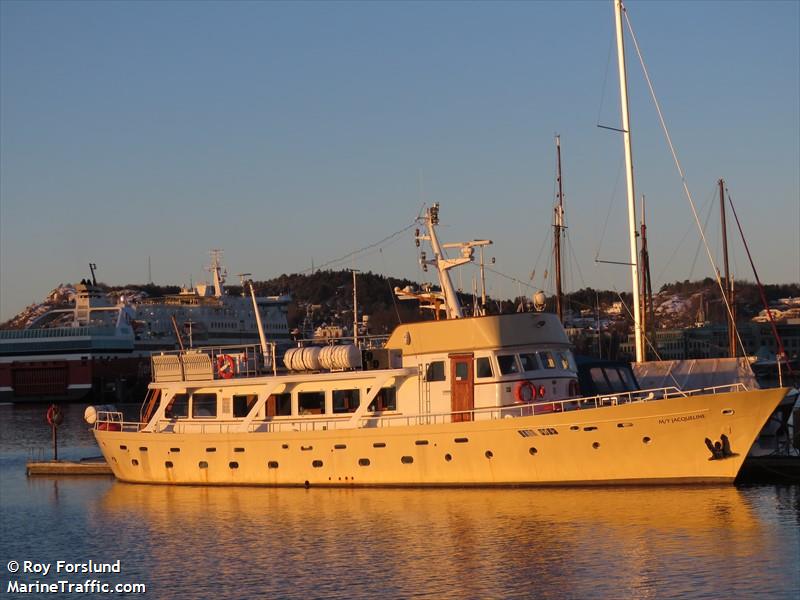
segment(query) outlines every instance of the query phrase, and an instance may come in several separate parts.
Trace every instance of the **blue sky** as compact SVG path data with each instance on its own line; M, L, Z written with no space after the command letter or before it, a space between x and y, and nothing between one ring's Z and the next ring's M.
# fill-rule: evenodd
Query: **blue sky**
M566 286L628 290L628 269L595 263L595 259L626 260L627 242L621 139L596 123L619 126L618 94L610 2L373 3L183 2L24 2L0 1L0 319L7 319L60 283L88 277L88 262L97 262L99 279L111 284L146 282L149 256L155 283L187 284L202 279L210 247L223 248L229 272L251 271L257 280L304 270L370 244L412 223L423 202L441 202L442 236L448 241L490 237L496 270L549 291L547 241L554 197L555 133L561 134L569 243ZM717 178L725 177L764 282L800 282L800 2L634 2L627 8L702 219L711 211L708 234L715 257L720 255L715 195ZM638 193L646 194L653 276L658 284L711 274L689 208L629 43L632 135ZM339 264L422 280L410 231L377 250ZM506 278L490 275L490 292L503 298L530 290ZM731 235L734 273L738 279L753 279L737 235ZM460 280L467 289L475 271L467 269Z

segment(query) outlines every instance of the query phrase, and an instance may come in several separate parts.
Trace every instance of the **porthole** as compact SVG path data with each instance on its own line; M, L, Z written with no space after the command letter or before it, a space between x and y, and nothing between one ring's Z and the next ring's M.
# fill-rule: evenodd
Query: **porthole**
M537 448L534 447L530 447L529 449L529 453L533 456L535 456L538 452Z
M595 449L599 449L600 445L600 443L598 442L594 442L592 445L593 448Z
M595 426L587 426L582 429L585 431L593 431L597 430L597 427Z
M416 440L414 444L420 446L424 445L428 445L429 444L428 440Z
M382 442L377 442L373 443L373 445L374 448L384 448L386 447L386 443Z
M178 453L180 452L180 448L174 447L175 448L170 448L170 452L174 453Z
M646 436L642 438L642 442L646 445L648 445L650 444L652 440L649 436Z
M165 461L165 467L167 468L171 468L174 466L172 461Z
M198 464L199 468L204 469L208 468L208 462L206 461L200 461Z
M205 449L207 453L211 453L216 452L216 448L214 447L209 447Z
M413 457L409 456L405 456L401 457L401 462L404 464L409 464L413 463Z
M623 422L625 423L618 423L617 426L619 428L633 427L633 424L628 422Z
M450 462L452 459L452 455L448 453L444 456L445 461Z
M577 431L581 428L579 426L575 425L571 426L570 425L570 430L573 431Z
M229 467L232 469L238 469L239 467L239 463L236 461L230 461L229 463Z
M367 458L361 458L358 460L358 464L361 466L369 466L370 464L370 460Z
M148 450L148 448L146 447L139 447L139 451L143 452L147 452Z
M323 461L319 460L315 460L312 462L312 466L315 468L321 468L323 465Z
M132 459L131 462L133 466L137 466L139 465L139 461L136 459Z
M730 416L734 414L736 410L732 409L723 409L722 412L722 414L726 416Z
M125 445L120 445L119 448L121 450L127 450L127 446Z
M289 447L289 445L287 444L282 444L282 449L288 449Z
M489 459L493 458L493 453L491 450L487 450L485 453L486 458Z
M463 437L459 438L455 438L454 441L456 443L466 443L470 440L467 439L469 438Z
M269 469L277 469L279 465L280 464L276 461L268 461L267 465Z
M335 444L333 448L339 450L346 449L347 446L344 444Z
M235 448L234 449L234 453L243 453L245 450L245 448L241 447L237 447Z
M310 446L301 446L301 451L309 451L313 450L313 446L309 445Z

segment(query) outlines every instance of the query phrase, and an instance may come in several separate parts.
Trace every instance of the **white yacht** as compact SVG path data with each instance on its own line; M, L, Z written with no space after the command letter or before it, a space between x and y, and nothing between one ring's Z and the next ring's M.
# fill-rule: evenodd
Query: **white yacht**
M580 397L576 369L564 330L555 315L536 312L465 317L448 270L472 260L472 243L444 245L461 247L461 257L448 260L437 238L438 204L427 210L418 240L429 242L442 290L429 296L438 320L398 325L383 347L361 350L350 342L292 348L283 356L285 368L279 368L274 344L154 354L152 382L138 422L125 422L121 413L89 407L86 415L102 452L118 480L144 483L241 485L533 485L621 483L732 482L754 440L787 389L747 390L743 384L696 390L665 388Z

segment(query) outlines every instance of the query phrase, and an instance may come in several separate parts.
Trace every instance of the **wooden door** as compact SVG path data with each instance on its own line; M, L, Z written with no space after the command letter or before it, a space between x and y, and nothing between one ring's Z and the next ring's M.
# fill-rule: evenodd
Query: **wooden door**
M451 410L455 413L461 411L471 411L474 407L474 363L472 354L450 355L451 403ZM472 420L472 413L452 414L452 422L468 421Z

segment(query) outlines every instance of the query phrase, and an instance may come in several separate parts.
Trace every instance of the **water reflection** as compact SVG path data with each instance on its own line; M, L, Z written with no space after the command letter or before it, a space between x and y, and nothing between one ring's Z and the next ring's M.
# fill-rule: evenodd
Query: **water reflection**
M57 560L122 560L122 581L148 583L148 596L164 599L194 597L237 598L557 598L745 597L800 598L800 569L796 568L800 539L800 486L590 488L576 489L292 489L176 487L123 484L107 478L25 478L23 465L31 447L49 448L49 434L42 407L0 407L0 554L4 559ZM83 406L69 406L60 434L65 458L98 455L96 444L82 418Z
M220 581L252 587L268 595L291 596L297 584L326 597L364 597L390 590L387 595L408 597L421 590L434 597L621 596L655 596L663 584L675 592L695 592L702 586L741 591L742 576L751 574L753 556L768 556L773 550L747 498L733 487L497 490L421 490L218 488L146 486L116 483L100 498L98 510L109 520L129 522L141 538L143 556L150 556L153 580L169 583L174 592L214 574Z

